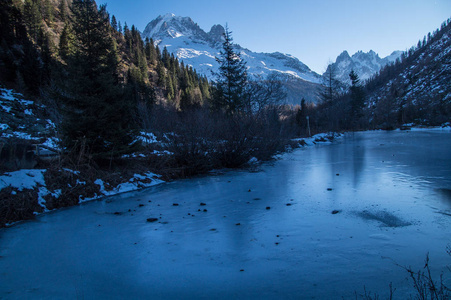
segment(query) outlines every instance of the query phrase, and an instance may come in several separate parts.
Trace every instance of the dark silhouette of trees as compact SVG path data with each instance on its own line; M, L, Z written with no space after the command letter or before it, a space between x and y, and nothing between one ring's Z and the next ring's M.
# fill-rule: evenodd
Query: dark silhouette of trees
M233 114L240 111L242 111L247 107L246 98L246 86L248 82L246 66L245 61L241 59L240 53L234 50L233 45L234 47L232 36L227 26L225 27L224 40L220 54L216 59L220 66L219 71L216 75L216 79L214 83L215 91L212 101L213 107L224 110L229 114Z
M360 82L359 76L357 74L354 70L351 70L349 77L351 81L350 94L350 118L353 122L355 128L363 116L363 112L365 101L365 95L364 90Z

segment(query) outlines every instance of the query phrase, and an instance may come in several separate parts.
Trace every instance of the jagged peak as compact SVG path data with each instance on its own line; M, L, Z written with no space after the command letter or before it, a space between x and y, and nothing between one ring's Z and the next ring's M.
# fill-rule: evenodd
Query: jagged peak
M172 13L168 13L162 16L164 19L168 19L171 18L176 17L176 15Z
M185 17L177 16L171 13L166 14L158 16L157 18L148 23L148 24L143 32L143 37L147 37L152 38L157 40L162 39L167 37L172 38L177 38L183 36L200 36L205 37L207 34L189 17Z
M213 43L221 42L224 40L225 30L223 26L218 24L214 25L213 25L208 33L208 37L210 38Z
M225 30L223 26L219 24L217 24L212 26L208 34L213 36L222 36L225 32Z
M336 62L337 63L344 60L350 60L351 58L351 57L347 51L345 50L337 57Z

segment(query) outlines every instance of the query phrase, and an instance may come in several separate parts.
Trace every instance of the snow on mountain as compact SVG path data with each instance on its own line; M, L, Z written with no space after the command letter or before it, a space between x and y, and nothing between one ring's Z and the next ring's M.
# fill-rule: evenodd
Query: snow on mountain
M395 62L401 55L402 51L395 51L390 55L384 58L380 58L378 54L371 50L366 53L362 51L355 52L351 57L347 51L343 51L332 65L333 71L336 79L347 85L352 84L349 78L349 74L353 69L358 75L362 82L363 81L368 79L386 65Z
M206 75L210 79L214 79L213 72L217 72L219 66L215 59L219 54L222 47L224 28L220 25L214 25L208 33L201 29L191 18L176 16L173 13L158 17L148 24L142 34L143 38L152 38L157 45L162 49L166 47L169 52L174 54L187 65L191 65L198 73ZM247 62L248 72L251 75L265 77L269 74L274 72L280 75L284 82L290 82L286 84L288 95L287 103L300 103L301 98L304 97L309 101L316 102L316 93L315 91L321 81L321 76L311 70L307 66L294 56L278 52L272 53L257 53L236 44L236 50L240 52L242 57ZM306 92L303 94L298 94L301 90ZM297 87L298 83L302 87Z

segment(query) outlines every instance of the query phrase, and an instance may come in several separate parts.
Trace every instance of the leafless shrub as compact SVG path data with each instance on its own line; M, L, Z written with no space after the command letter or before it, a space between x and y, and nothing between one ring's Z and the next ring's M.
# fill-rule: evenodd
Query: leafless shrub
M378 294L379 293L373 293L369 291L366 290L366 287L364 287L364 293L359 295L355 291L355 299L372 300L379 300L380 298ZM387 299L390 300L394 299L393 298L394 292L396 291L395 287L394 289L391 282L389 285L389 295Z
M154 106L151 111L141 112L142 123L147 125L147 130L157 135L161 141L160 145L147 145L149 153L161 146L172 154L164 159L165 164L158 166L165 172L184 177L208 171L215 168L229 167L230 168L239 167L248 162L250 158L255 157L261 160L268 160L277 152L283 150L295 131L282 120L279 107L275 106L263 108L253 113L239 113L230 115L219 111L213 111L205 107L199 107L181 112L169 107ZM161 161L162 157L155 158Z
M451 295L451 291L444 283L443 276L443 272L440 276L439 282L435 280L431 272L429 262L429 254L426 254L425 264L422 270L417 271L413 271L411 267L403 267L409 274L412 280L414 288L416 292L415 299L421 300L425 300L429 299L434 300L441 300L450 299Z

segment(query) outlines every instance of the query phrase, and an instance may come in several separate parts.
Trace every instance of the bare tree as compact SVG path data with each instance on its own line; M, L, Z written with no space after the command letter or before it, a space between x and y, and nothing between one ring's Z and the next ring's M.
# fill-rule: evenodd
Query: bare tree
M323 88L320 92L319 94L320 98L324 104L325 103L332 102L337 99L340 94L341 90L341 85L342 85L336 78L337 74L336 73L336 68L334 64L333 63L329 63L325 73L322 78L322 82Z
M282 85L280 76L276 73L271 73L264 79L258 77L248 82L248 94L249 100L248 102L251 110L255 112L260 111L266 107L281 104L287 95L286 91Z

